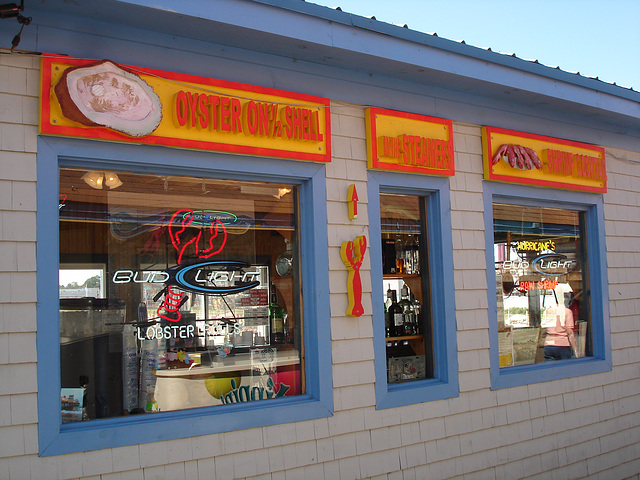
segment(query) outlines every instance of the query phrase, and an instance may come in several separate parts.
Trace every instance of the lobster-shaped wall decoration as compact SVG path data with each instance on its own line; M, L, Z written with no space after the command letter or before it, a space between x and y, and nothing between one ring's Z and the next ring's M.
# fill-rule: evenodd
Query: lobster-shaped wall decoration
M366 250L367 243L365 235L355 237L354 241L346 241L342 243L341 250L341 258L347 268L349 273L347 282L348 300L348 307L345 313L349 316L358 317L364 313L364 309L362 305L362 283L360 273L360 268L362 264Z

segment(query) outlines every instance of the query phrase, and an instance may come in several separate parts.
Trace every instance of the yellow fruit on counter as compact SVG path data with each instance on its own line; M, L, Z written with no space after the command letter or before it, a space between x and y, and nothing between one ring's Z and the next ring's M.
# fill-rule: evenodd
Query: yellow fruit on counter
M221 374L216 374L204 380L206 388L210 395L216 398L220 398L230 392L234 387L239 388L241 381L241 377L237 376ZM230 382L234 379L234 385Z

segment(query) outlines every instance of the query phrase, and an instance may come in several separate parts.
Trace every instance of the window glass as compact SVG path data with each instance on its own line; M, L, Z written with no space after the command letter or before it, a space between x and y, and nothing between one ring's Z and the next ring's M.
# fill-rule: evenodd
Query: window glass
M582 357L592 355L591 326L587 256L585 213L568 209L539 207L502 203L493 203L494 248L497 309L499 364L501 368Z
M428 293L427 259L426 214L426 198L421 196L380 193L383 277L383 287L381 293L384 297L387 380L389 384L404 383L434 377L430 303Z
M107 172L62 168L60 172L60 194L65 200L60 206L60 343L61 413L63 423L122 416L266 400L305 393L300 274L298 264L298 189L296 185L211 179L183 176L163 176L122 171Z
M77 298L86 297L105 298L105 265L88 265L72 264L70 265L60 265L59 276L59 292L60 298Z

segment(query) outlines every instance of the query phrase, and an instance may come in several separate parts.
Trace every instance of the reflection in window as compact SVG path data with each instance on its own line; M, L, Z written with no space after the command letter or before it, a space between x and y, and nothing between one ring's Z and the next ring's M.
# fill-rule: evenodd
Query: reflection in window
M507 367L588 356L592 355L590 314L589 310L585 236L585 216L583 212L561 209L494 203L493 209L494 229L494 250L496 281L498 336L500 367Z
M79 298L86 297L105 298L105 269L104 265L90 265L72 264L70 265L60 265L59 276L59 292L60 298Z
M300 275L298 267L298 190L295 185L114 172L121 182L110 188L96 188L83 180L88 171L66 168L60 169L60 193L67 196L60 210L60 325L62 422L258 401L304 393ZM104 264L99 274L88 276L81 287L79 273L88 264ZM102 291L90 289L97 275ZM80 286L77 295L66 295L76 285ZM63 280L72 271L79 280Z

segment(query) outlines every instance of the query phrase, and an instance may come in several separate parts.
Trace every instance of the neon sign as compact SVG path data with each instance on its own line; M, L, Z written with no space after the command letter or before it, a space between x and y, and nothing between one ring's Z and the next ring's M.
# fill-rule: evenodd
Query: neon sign
M247 227L247 221L239 219L238 216L230 212L211 210L192 210L193 218L192 225L210 225L212 222L219 221L227 227Z
M516 261L507 260L502 263L502 271L514 271L531 269L536 272L545 275L563 275L569 272L571 269L577 262L569 259L564 255L554 253L542 255L530 262L526 260Z
M142 271L122 270L118 270L113 274L112 282L117 284L136 283L164 283L169 280L170 276L169 274L163 271Z
M531 251L535 252L550 251L555 251L555 242L552 240L545 241L521 241L517 242L517 251Z
M170 221L168 229L171 241L174 247L179 252L177 264L180 264L184 253L189 246L193 245L196 257L201 258L208 258L221 252L226 243L227 237L227 232L223 223L217 219L213 220L208 226L208 229L198 229L196 235L186 229L191 226L195 220L195 216L193 211L189 209L182 209L175 212ZM200 250L200 242L203 238L203 232L207 248ZM218 244L214 247L214 240ZM217 237L221 234L221 238Z
M531 265L532 269L536 272L547 275L551 274L558 275L563 275L569 272L570 268L576 262L573 260L567 260L567 256L553 253L555 254L551 254L541 255L534 260Z
M141 283L159 284L168 283L175 283L175 277L181 272L182 283L180 287L199 293L220 293L220 283L251 284L257 282L260 275L259 269L244 271L250 266L246 263L233 261L227 262L220 261L200 263L179 267L175 267L168 272L156 270L135 271L131 270L117 270L112 277L112 282L116 284ZM196 282L192 286L190 282ZM225 289L222 293L228 293Z
M179 338L186 339L195 337L195 325L165 325L167 326L156 325L147 327L137 327L136 335L138 340L170 339ZM234 333L238 334L242 332L242 326L238 323L227 323L223 321L213 323L213 325L205 324L202 330L202 334L206 337L209 336L233 334Z
M535 290L552 290L556 288L559 282L556 278L555 280L525 281L520 281L519 284L518 289L523 292Z
M180 310L181 306L189 299L184 292L172 290L172 285L167 285L164 299L159 306L157 310L157 314L159 317L172 322L178 322L182 317ZM162 313L163 307L166 313Z
M261 283L256 279L261 274L258 270L246 272L242 269L250 266L244 262L230 261L212 261L179 267L175 267L169 271L171 282L183 289L191 292L222 295L239 293L257 287ZM219 281L230 285L222 286L216 285Z

